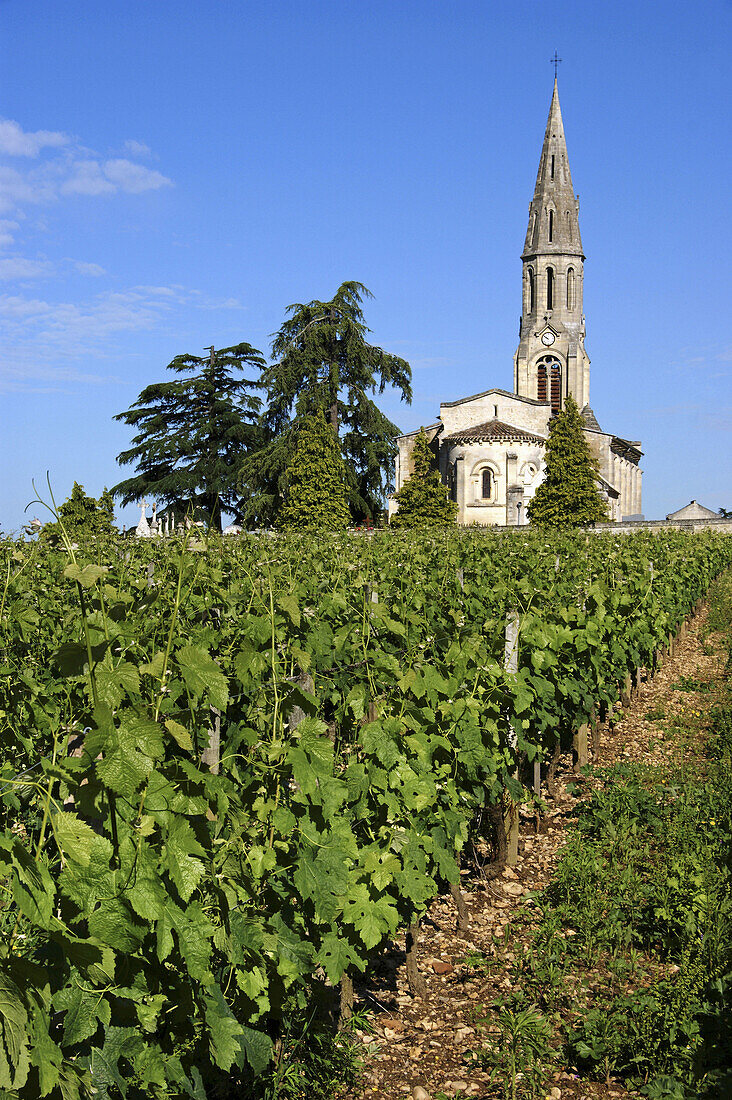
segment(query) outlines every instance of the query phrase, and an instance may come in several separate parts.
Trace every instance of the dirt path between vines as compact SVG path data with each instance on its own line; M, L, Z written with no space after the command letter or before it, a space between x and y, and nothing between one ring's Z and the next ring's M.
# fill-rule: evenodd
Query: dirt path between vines
M578 799L565 789L576 780L569 755L559 763L557 801L547 800L549 811L540 834L533 835L533 819L523 819L518 865L487 884L471 874L463 876L462 888L470 913L469 932L457 933L455 907L449 895L437 898L422 921L418 954L419 968L426 982L427 994L418 1000L409 994L402 944L378 959L356 987L357 1008L369 1011L372 1030L356 1032L364 1046L365 1070L360 1089L345 1100L433 1100L441 1093L449 1097L493 1098L502 1095L501 1089L490 1085L489 1076L465 1059L466 1052L485 1045L490 1036L476 1033L476 1013L511 991L510 966L533 929L523 921L514 924L519 912L527 913L521 899L525 892L544 889L551 881ZM709 695L698 697L671 687L683 677L703 682L722 681L724 652L713 636L704 642L706 608L687 624L685 636L676 642L675 652L651 680L645 677L629 707L617 714L613 730L603 726L599 759L591 762L605 768L623 759L659 764L680 750L677 743L660 738L653 712L682 720L700 697L708 707ZM606 1084L578 1079L570 1070L557 1069L545 1092L553 1100L588 1100L598 1098L639 1096L619 1083ZM490 957L490 967L476 968L465 961L470 954ZM508 934L509 949L494 938ZM592 779L580 781L591 788Z

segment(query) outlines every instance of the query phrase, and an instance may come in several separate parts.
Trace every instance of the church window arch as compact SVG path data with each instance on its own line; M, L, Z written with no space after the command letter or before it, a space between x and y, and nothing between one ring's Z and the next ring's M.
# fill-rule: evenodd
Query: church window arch
M566 302L568 310L573 310L575 306L575 275L573 267L569 267L567 273L567 289Z
M535 304L535 278L533 268L529 267L527 269L527 304L528 312L533 313Z
M546 272L546 306L547 310L552 310L554 307L554 283L555 273L553 267L547 267Z
M550 210L548 214L548 239L550 243L553 242L554 224L554 211Z
M458 483L459 465L458 461L450 462L448 469L448 485L449 497L453 502L457 502L458 492Z
M552 356L544 356L537 362L537 399L541 401L551 401L551 415L555 417L562 409L562 371L561 364Z
M499 476L499 470L495 463L483 457L476 462L471 471L471 476L473 487L473 499L476 504L481 504L496 501Z
M537 368L537 400L542 401L547 401L547 367L545 363L540 362Z
M551 155L551 180L553 181L555 178L555 155Z

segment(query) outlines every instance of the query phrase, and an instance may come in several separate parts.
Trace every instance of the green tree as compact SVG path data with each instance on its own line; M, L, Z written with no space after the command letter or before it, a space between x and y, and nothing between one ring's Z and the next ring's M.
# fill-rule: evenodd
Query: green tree
M607 506L602 498L597 484L598 467L583 431L583 422L576 400L569 394L564 409L551 421L545 456L546 476L527 508L528 516L534 525L552 528L583 527L607 520Z
M112 493L106 487L98 500L86 494L82 485L74 481L71 496L57 508L60 521L55 521L45 524L40 531L40 538L52 545L60 545L63 540L61 528L61 521L70 540L77 543L82 540L103 538L113 534L114 504Z
M295 446L292 458L286 470L284 501L278 516L278 525L284 529L307 529L342 530L347 527L350 517L346 496L346 470L334 433L325 419L322 409L318 409L315 415L304 417L298 426Z
M241 493L238 480L243 456L258 444L260 437L257 421L261 400L251 392L260 383L240 376L250 366L260 370L266 363L261 353L245 342L217 351L211 347L209 356L178 355L166 369L184 377L147 386L130 409L114 417L137 429L132 447L118 455L119 464L135 464L138 474L119 483L112 491L125 505L149 495L175 508L179 514L200 509L214 528L220 530L222 510L240 518Z
M458 508L456 503L448 498L447 490L441 480L438 470L434 468L433 459L424 429L421 428L414 445L412 453L413 473L394 497L398 504L398 511L391 519L390 526L397 529L417 527L450 525L456 522Z
M261 423L265 444L244 461L242 477L250 495L247 508L249 521L262 524L272 522L282 504L285 485L285 472L292 454L297 423L301 417L314 415L320 408L338 440L346 468L348 502L354 521L376 516L382 511L396 452L395 440L400 431L380 410L372 397L390 387L396 388L404 401L411 402L411 369L406 361L367 342L362 302L372 294L359 282L345 282L330 301L317 300L288 307L289 316L275 336L272 347L275 362L264 371L262 381L267 393Z

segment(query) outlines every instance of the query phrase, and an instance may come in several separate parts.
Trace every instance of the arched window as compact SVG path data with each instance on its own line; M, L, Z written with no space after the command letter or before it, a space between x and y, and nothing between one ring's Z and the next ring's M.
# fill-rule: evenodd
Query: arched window
M546 277L547 281L546 290L546 306L547 310L551 310L555 307L553 306L554 294L554 270L551 266L546 269Z
M481 473L481 495L483 499L490 499L492 495L493 483L493 471L489 468L484 468Z
M561 411L562 403L561 376L561 365L551 356L545 356L537 363L537 400L542 401L551 401L552 416L556 415Z
M549 242L553 242L554 222L554 212L550 209L548 216L548 238Z
M528 312L533 313L535 302L535 281L533 268L529 267L527 270L527 298Z
M547 366L542 362L540 362L537 369L537 400L542 401L547 401Z
M559 363L554 363L551 367L551 398L552 416L556 416L560 412L562 407L561 392L561 369Z
M574 270L571 266L567 272L567 307L570 311L574 309L575 301L575 275Z
M553 181L555 177L555 155L551 155L551 180Z

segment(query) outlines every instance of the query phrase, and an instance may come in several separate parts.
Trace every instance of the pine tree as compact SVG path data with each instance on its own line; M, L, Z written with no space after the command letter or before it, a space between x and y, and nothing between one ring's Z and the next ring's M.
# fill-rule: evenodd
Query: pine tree
M261 401L250 392L259 382L245 379L239 373L250 367L262 368L265 361L258 351L245 342L225 349L210 349L209 356L178 355L166 368L185 377L147 386L129 410L114 417L137 429L131 448L118 455L118 464L136 464L137 475L121 482L111 490L125 505L149 495L172 507L180 514L201 510L214 528L220 530L222 509L239 518L242 493L238 482L243 457L261 441L255 421Z
M439 473L433 466L432 456L424 429L421 428L412 452L413 470L412 474L395 496L398 506L398 511L391 519L390 526L397 529L430 526L443 526L455 524L457 516L457 504L448 498L446 487L442 483Z
M559 528L589 526L607 519L607 506L601 496L597 483L598 467L583 431L584 425L576 400L569 394L564 408L551 422L545 457L547 475L528 506L527 513L532 523L542 527Z
M371 298L370 292L359 282L343 282L331 301L313 301L288 307L288 316L277 333L272 344L274 363L263 372L262 382L267 394L260 424L265 444L248 456L242 466L242 483L248 494L246 513L248 522L263 526L272 522L282 503L285 471L291 459L298 421L321 408L339 443L346 468L348 501L353 519L360 522L367 517L375 517L383 510L385 494L389 491L399 430L378 407L373 396L393 387L407 403L411 401L411 370L407 361L367 342L368 331L362 308L363 298Z
M293 457L286 470L284 502L278 517L278 526L284 529L314 530L343 530L348 526L350 515L346 495L346 471L335 434L325 419L323 409L318 409L315 416L304 417L299 426Z

